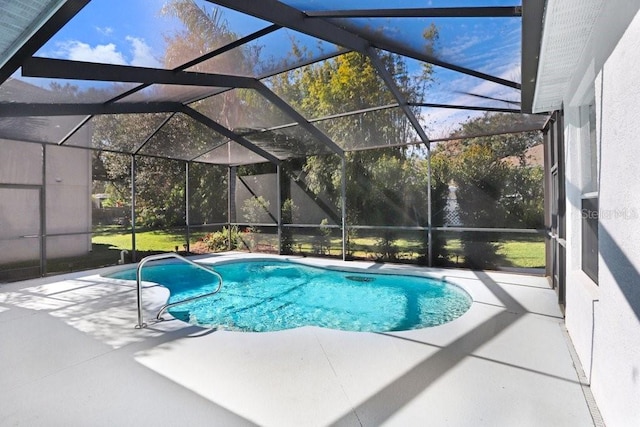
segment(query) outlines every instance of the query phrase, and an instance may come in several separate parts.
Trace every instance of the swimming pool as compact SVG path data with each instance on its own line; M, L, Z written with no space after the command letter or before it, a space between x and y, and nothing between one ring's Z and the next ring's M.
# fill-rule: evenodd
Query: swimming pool
M419 276L346 271L316 267L290 261L272 260L244 260L205 266L212 268L224 278L221 291L215 295L173 307L168 311L176 318L199 326L258 332L279 330L311 325L342 330L379 332L415 329L439 325L450 321L464 314L470 307L472 299L464 290L447 282ZM143 270L143 281L161 284L170 290L169 303L208 293L218 286L212 275L192 266L174 262L146 266ZM135 270L128 270L108 276L116 279L135 280Z

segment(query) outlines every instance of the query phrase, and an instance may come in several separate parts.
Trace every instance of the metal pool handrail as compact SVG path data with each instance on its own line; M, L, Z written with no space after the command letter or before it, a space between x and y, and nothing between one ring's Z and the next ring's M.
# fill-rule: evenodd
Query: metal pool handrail
M163 254L150 255L142 259L138 265L136 274L137 290L137 299L138 323L135 327L139 329L143 328L147 326L143 321L142 302L141 272L143 267L147 262L164 259L176 258L218 277L219 284L215 291L172 303L166 304L161 308L157 315L156 319L161 320L160 315L168 309L175 306L202 298L210 296L216 293L221 289L223 280L220 274L175 253L167 253Z

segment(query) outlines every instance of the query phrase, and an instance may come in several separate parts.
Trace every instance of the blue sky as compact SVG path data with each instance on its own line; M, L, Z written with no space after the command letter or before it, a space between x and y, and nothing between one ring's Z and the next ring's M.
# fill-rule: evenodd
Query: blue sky
M42 56L135 65L160 66L164 48L163 35L171 34L180 29L181 25L177 20L161 15L160 11L167 0L92 0L78 15L37 53ZM426 24L434 21L440 33L436 52L438 57L477 70L499 75L511 71L512 65L519 61L520 27L518 18L474 19L470 18L448 19L439 18L434 20L408 19L375 19L355 21L358 27L373 25L384 30L384 36L420 47L421 34ZM225 17L234 30L242 35L264 28L268 23L225 9ZM436 6L476 5L496 5L515 4L502 0L466 1L432 0L426 3ZM307 5L322 4L323 8L345 7L344 0L284 0L289 3ZM351 0L346 7L367 7L388 6L387 0ZM424 0L396 0L393 7L425 6ZM210 11L215 5L204 1L197 2Z
M169 0L93 0L81 11L36 54L40 56L125 65L160 67L165 48L164 36L173 34L184 29L180 21L162 13L162 8ZM244 35L266 27L270 23L225 9L224 17L238 34ZM216 6L206 1L196 0L196 4L210 12Z
M160 16L159 12L165 2L164 0L126 1L115 1L93 0L41 49L36 55L48 57L106 63L145 66L158 66L164 46L162 35L163 28L177 27L177 23L168 18Z

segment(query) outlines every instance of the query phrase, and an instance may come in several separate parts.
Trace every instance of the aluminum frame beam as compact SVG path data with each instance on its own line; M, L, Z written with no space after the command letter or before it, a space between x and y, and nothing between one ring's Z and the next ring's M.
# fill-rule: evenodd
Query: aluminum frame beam
M190 159L188 160L191 162L196 162L199 160L196 160L215 150L227 143L227 141L223 141L222 143L217 144L203 152L202 152Z
M233 49L270 33L282 28L279 26L274 24L265 28L228 44L183 64L173 69L174 72L186 70L186 69ZM151 85L148 83L144 83L129 90L124 93L117 96L106 102L114 102L124 98L146 88Z
M89 121L95 116L91 115L88 115L77 125L62 138L62 139L56 144L61 146L65 143L77 132Z
M311 124L332 119L352 116L364 113L371 112L381 111L393 108L398 108L401 106L397 104L390 104L378 107L372 107L358 110L354 110L349 112L336 114L310 119L307 120ZM264 129L254 131L243 135L249 135L258 134L264 131L272 131L294 127L300 124L296 122L295 122L285 124L271 127ZM407 104L411 106L411 103Z
M532 113L538 69L542 39L545 0L530 0L523 3L522 38L521 67L522 79L521 108L523 113Z
M379 38L364 37L339 27L321 18L312 18L295 8L275 0L207 0L208 2L216 4L275 23L294 30L365 54L370 45L395 53L483 79L514 88L519 88L521 84L493 76L440 60L434 57Z
M255 89L278 108L295 121L303 128L312 134L316 138L323 142L328 148L340 156L344 156L344 150L330 138L313 125L286 102L279 97L262 83L261 82L257 82Z
M327 22L321 19L310 18L302 12L295 8L275 0L207 0L208 2L220 5L230 9L270 21L283 27L289 28L360 52L364 52L369 43L366 40L348 31Z
M522 15L522 6L500 6L498 7L456 7L422 8L382 9L360 9L338 10L304 11L308 17L331 18L460 18L501 17L518 17Z
M281 28L281 25L273 24L263 29L236 40L232 42L185 63L173 69L173 71L181 71L206 61L212 58L264 36L269 34Z
M448 141L462 140L495 136L528 132L533 132L542 131L544 127L531 125L533 126L519 128L493 132L479 133L474 134L453 136L441 138L435 138L431 140L431 143L443 142Z
M184 104L178 102L154 102L150 103L118 103L104 104L100 103L82 104L61 103L47 104L17 103L0 103L0 117L51 116L90 115L124 114L143 113L155 113L180 111Z
M106 64L36 57L26 59L22 66L22 75L29 77L52 78L97 81L160 84L230 88L252 88L256 79L240 76L180 71L120 65Z
M517 109L490 107L467 106L461 105L444 104L432 103L420 103L410 102L406 105L420 107L438 108L451 109L456 109L478 111L496 112L505 113L521 113L521 110Z
M312 58L307 61L302 62L273 70L271 70L267 73L257 76L256 79L260 81L282 73L287 72L319 62L341 55L350 51L348 50L341 50L343 51L329 53L321 56ZM190 104L202 100L212 95L207 95L195 98L185 103L186 104ZM214 94L216 95L223 92L224 91ZM224 90L230 90L229 88ZM137 90L133 90L134 93ZM140 87L141 89L144 87Z
M505 86L517 89L521 89L521 84L513 81L508 80L484 73L450 63L439 59L432 56L407 47L400 44L377 38L372 37L371 40L373 45L383 50L394 53L424 62L425 62L448 69Z
M351 51L348 49L344 49L344 48L337 51L324 54L325 55L316 56L307 60L292 64L272 70L257 77L259 80L263 80L273 76L301 68L313 64L327 60L341 55Z
M174 117L176 113L170 113L153 131L153 132L146 137L145 140L136 147L133 152L134 155L138 155L140 152L155 135Z
M147 103L137 102L139 103L83 104L42 104L20 103L0 103L0 117L47 116L84 115L119 114L175 112L179 110L184 104L177 102L169 102ZM510 113L522 113L517 109L457 105L433 103L423 103L407 102L408 106L454 109ZM311 124L335 118L351 116L362 113L400 107L400 103L388 105L315 118L306 120ZM299 123L293 123L266 129L273 130L294 126Z
M183 105L180 111L181 112L187 115L218 133L224 136L250 150L269 161L277 165L282 161L275 156L235 133L229 129L190 107Z
M414 128L420 138L425 144L429 144L429 138L426 134L423 128L407 104L402 94L398 88L392 75L386 68L381 59L378 53L375 49L370 47L367 51L367 55L371 60L378 73L381 77L396 99L400 107Z
M136 196L137 192L136 181L136 156L132 153L130 158L130 162L131 195L131 242L132 248L131 252L132 262L136 262Z

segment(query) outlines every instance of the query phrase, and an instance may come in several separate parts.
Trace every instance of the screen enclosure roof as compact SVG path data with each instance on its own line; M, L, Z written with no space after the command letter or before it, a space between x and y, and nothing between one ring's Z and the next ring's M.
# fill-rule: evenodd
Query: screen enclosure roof
M493 134L541 130L548 116L530 113L544 1L472 0L397 0L259 0L16 0L0 2L3 30L0 34L0 138L62 145L199 162L233 165L281 161L285 159L394 146L431 145L443 140L476 136L468 133L463 123L486 114L507 116L489 131Z

